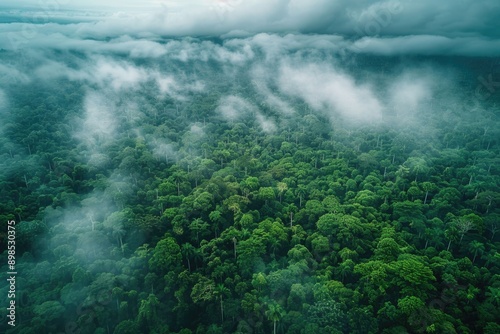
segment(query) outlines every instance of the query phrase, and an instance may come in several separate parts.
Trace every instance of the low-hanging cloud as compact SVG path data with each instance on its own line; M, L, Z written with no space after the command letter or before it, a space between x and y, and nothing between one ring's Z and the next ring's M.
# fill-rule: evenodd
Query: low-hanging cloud
M5 119L3 120L7 119L8 113L7 107L8 109L8 103L7 96L3 90L1 88L0 91L0 118ZM2 124L0 126L0 135L3 133L4 129L4 122L2 122Z
M275 132L277 127L276 126L275 122L271 119L266 117L260 113L257 113L256 115L256 119L263 132L267 133L271 133Z
M251 72L252 78L252 82L257 91L262 97L266 105L272 109L278 111L283 114L288 115L293 114L294 110L291 105L282 98L276 94L272 92L269 86L273 81L274 77L277 74L262 66L255 66Z
M126 63L120 64L116 62L98 61L96 65L95 78L98 82L111 87L115 90L128 89L136 88L140 84L147 80L147 75L146 71L138 67Z
M150 146L155 157L161 161L165 161L166 163L173 162L177 158L178 154L173 143L168 142L164 139L151 138L148 142Z
M255 114L257 110L255 106L246 100L238 96L231 95L222 98L219 102L219 104L216 110L219 113L227 120L231 122L239 120L243 117L248 114Z
M416 36L406 36L386 38L374 37L364 37L351 44L347 44L347 49L354 52L378 55L386 56L399 55L410 55L414 54L421 55L436 55L451 56L455 55L468 56L496 56L500 55L500 40L474 37L458 37L454 38L432 35L420 35Z
M84 98L84 117L80 131L76 132L76 137L84 143L88 147L93 147L98 146L114 137L117 124L114 109L115 107L106 96L94 91L89 91Z
M4 111L7 107L7 96L4 91L0 89L0 112L4 112Z
M13 66L6 65L2 64L0 64L0 84L9 85L21 83L19 84L26 84L30 82L31 80L27 74L23 73Z
M410 74L406 74L403 76L395 79L393 83L389 86L390 98L390 105L400 113L410 114L414 113L421 104L432 97L431 83L425 77L419 76L413 76Z
M327 65L309 64L301 67L295 67L288 65L284 65L281 70L279 82L281 90L286 94L299 97L309 104L315 110L324 112L332 118L337 114L347 119L356 121L369 122L377 121L381 119L383 110L383 105L369 86L365 84L357 84L354 79L346 74L338 72L333 68Z
M110 90L116 93L125 92L136 92L142 88L144 84L151 83L157 86L159 98L169 97L179 100L186 100L185 95L194 92L203 92L205 88L204 84L200 79L183 77L167 71L161 71L156 68L140 66L128 61L118 60L108 56L105 57L101 56L93 55L84 60L80 60L76 68L70 68L66 63L50 60L40 60L44 63L38 67L34 71L37 77L42 80L64 78L74 81L79 81L92 86L97 89L102 90Z

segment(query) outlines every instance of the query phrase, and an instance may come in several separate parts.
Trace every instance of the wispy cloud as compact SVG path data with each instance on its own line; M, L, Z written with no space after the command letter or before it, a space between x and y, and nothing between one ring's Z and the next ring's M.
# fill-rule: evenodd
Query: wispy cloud
M238 96L230 95L232 96L227 96L221 99L218 106L216 110L218 112L227 120L231 122L239 120L246 115L250 114L254 114L257 112L257 108L252 104L244 99Z
M338 115L342 116L347 119L358 121L371 122L380 120L382 116L383 106L372 90L369 85L356 83L354 79L348 75L337 70L327 65L308 64L308 65L300 67L289 65L284 65L281 70L280 77L280 87L284 93L293 96L297 96L303 99L315 110L324 112L331 117Z
M89 91L84 100L84 117L81 129L76 133L76 137L89 147L93 147L98 146L114 137L115 131L117 125L114 110L115 106L110 102L109 98L95 91Z

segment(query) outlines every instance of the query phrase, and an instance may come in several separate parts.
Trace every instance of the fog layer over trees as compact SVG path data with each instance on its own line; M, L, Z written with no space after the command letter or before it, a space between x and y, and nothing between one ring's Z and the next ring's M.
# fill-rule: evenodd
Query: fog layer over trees
M5 10L0 30L6 32L0 52L0 221L16 220L16 327L9 326L3 303L1 326L9 333L483 333L500 333L500 298L499 85L498 35L486 29L476 29L472 18L454 31L444 28L431 37L402 18L417 6L404 2L402 8L366 1L328 26L319 12L309 12L302 21L292 5L277 25L232 23L247 5L229 1L226 7L214 7L214 19L221 23L203 36L201 26L176 26L175 19L162 25L162 11L138 28L128 14L61 13L59 18L36 26L37 38L25 38L15 10ZM379 35L345 35L342 31L355 31L347 17L356 16L363 30L383 8L392 16ZM7 228L0 230L0 250L7 259ZM0 282L0 296L8 296L8 281ZM489 12L463 0L457 5ZM263 13L281 12L268 4ZM0 265L3 273L8 272L6 259ZM339 0L329 10L344 8ZM315 30L312 18L320 20Z

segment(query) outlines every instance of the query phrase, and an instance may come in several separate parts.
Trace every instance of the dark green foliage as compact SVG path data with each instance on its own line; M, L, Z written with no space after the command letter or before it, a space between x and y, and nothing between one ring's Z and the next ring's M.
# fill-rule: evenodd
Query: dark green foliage
M60 77L46 87L34 81L21 90L10 89L12 115L2 133L0 184L0 220L17 220L19 315L23 328L19 333L56 333L79 329L84 333L362 333L498 333L500 314L499 149L493 121L481 115L461 120L462 111L424 110L419 116L429 129L410 124L353 125L335 116L313 112L305 102L288 97L295 113L285 116L261 99L241 68L228 83L220 65L170 63L172 71L186 73L198 68L210 87L199 93L186 93L185 98L161 97L146 83L126 97L109 90L108 95L120 112L113 136L104 131L87 138L76 130L84 118L85 90L77 83ZM233 93L255 104L266 117L277 120L274 131L262 131L259 123L248 115L226 122L216 111L220 99ZM77 61L74 54L59 55L61 62ZM5 251L7 234L0 231L0 245ZM139 59L136 65L161 66ZM0 288L3 297L8 289L4 280ZM126 101L139 101L132 107Z

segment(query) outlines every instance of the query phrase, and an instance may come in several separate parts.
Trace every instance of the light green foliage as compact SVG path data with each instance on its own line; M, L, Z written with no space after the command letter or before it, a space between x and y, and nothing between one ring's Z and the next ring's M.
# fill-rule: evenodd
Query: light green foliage
M375 251L375 256L385 261L386 262L388 262L396 260L400 252L400 246L391 238L383 238L378 242L377 247Z
M416 312L423 307L424 307L424 302L420 299L414 296L408 296L398 300L398 307L404 314L409 315L415 312Z

